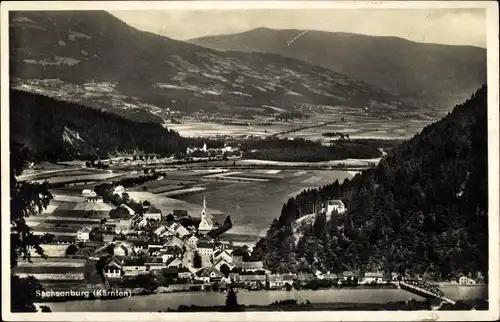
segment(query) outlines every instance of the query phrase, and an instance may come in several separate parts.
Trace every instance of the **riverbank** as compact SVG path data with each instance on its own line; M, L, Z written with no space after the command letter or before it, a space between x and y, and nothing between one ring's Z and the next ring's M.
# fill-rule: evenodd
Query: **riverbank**
M350 304L354 306L360 303L369 304L374 308L378 305L383 305L388 303L413 301L424 302L424 298L401 289L392 289L343 288L339 289L325 289L314 291L310 290L274 291L267 290L261 291L243 291L237 292L237 300L241 305L264 307L276 302L290 300L295 300L299 303L305 303L309 302L314 305L325 306L325 310L333 310L340 305ZM135 296L113 300L95 300L56 302L43 302L54 312L62 311L89 312L121 312L129 310L136 312L146 312L177 310L181 306L190 306L194 304L205 307L220 307L225 305L227 294L219 292L180 292L153 294L146 296ZM457 287L453 289L449 288L443 290L446 296L456 301L470 301L487 299L488 295L487 287L464 288Z
M433 310L433 309L450 311L459 310L488 310L489 306L487 301L483 300L462 301L453 305L444 305L438 308L427 301L418 302L416 301L408 301L390 302L382 304L366 303L298 303L295 301L292 300L288 301L283 301L263 306L252 305L248 306L242 305L237 308L231 310L224 306L205 307L199 306L181 306L176 310L167 310L167 312L225 312L229 311L244 312L254 312L265 311L269 312L302 311L402 311Z

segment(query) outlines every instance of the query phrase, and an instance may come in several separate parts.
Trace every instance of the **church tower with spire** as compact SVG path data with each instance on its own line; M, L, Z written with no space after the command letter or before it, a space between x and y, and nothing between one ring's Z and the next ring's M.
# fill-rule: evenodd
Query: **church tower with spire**
M206 220L206 198L204 195L203 200L203 207L201 211L201 219L202 221Z
M206 202L206 198L204 195L203 202L203 207L201 211L200 222L199 226L198 227L198 231L203 234L204 234L212 230L213 226L213 223L207 215Z

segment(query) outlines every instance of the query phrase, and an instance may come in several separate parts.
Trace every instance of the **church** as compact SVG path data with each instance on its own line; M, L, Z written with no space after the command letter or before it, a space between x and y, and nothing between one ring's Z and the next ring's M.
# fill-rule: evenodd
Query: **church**
M207 214L206 203L206 199L204 196L203 203L203 207L201 213L201 220L199 225L198 228L199 233L203 234L207 233L213 229L213 223L211 219Z

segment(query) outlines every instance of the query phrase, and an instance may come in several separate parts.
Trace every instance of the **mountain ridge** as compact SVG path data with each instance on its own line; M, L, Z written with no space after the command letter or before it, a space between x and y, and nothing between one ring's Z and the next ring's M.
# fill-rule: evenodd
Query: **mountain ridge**
M277 53L281 55L315 63L321 66L380 87L392 93L419 96L439 104L454 105L467 98L468 94L482 85L486 79L486 50L480 47L457 45L434 44L417 42L398 37L374 36L341 32L333 32L314 30L282 29L258 28L241 33L227 35L199 37L187 41L209 48L224 51L232 51ZM292 44L287 45L296 37Z
M244 34L248 33L259 32L280 31L289 32L296 32L298 36L301 32L315 32L329 34L350 35L354 35L367 38L392 39L402 40L403 41L416 44L433 45L451 47L455 47L474 48L486 50L485 47L471 45L451 44L443 44L431 42L422 42L409 39L402 37L395 36L373 35L358 33L338 31L332 31L317 29L290 29L288 28L284 29L280 29L264 27L257 27L238 33L232 33L212 35L208 35L196 37L188 38L182 41L193 43L196 43L197 40L202 40L206 38L221 37L231 36Z
M299 111L314 110L321 105L346 107L358 113L367 113L378 115L409 113L409 117L417 117L421 114L432 111L427 105L415 103L364 82L313 64L275 54L224 53L133 28L107 12L47 12L14 12L10 14L11 49L11 84L16 89L32 91L80 104L128 115L135 119L134 113L143 112L164 120L178 114L210 114L234 117L253 117L257 115L270 115L276 112L264 107L269 105L289 111Z

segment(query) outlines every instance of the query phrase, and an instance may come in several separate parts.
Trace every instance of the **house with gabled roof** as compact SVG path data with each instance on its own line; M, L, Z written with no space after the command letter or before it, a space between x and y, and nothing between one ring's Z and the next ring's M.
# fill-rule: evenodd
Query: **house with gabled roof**
M196 249L199 239L194 235L187 235L184 237L185 243L185 244L188 248L192 249Z
M103 269L103 274L108 278L120 278L122 274L122 265L120 260L113 256L108 262Z
M220 281L223 277L224 279L224 274L220 272L220 271L213 267L207 267L200 269L196 274L196 278L205 282L209 282Z
M162 225L158 227L154 232L154 234L159 236L164 232L168 230L166 226Z
M175 222L168 228L171 232L171 233L180 238L182 238L188 235L190 235L190 232L182 225L179 223Z
M166 263L170 261L174 258L175 258L179 257L180 251L172 248L169 249L163 249L159 251L159 255L158 256L162 258L163 262Z
M249 272L261 270L264 270L263 262L261 261L254 261L250 262L243 262L235 263L236 267L238 267L242 269L244 271Z
M147 270L151 271L160 270L163 268L165 268L165 266L161 257L149 257L145 264Z
M236 266L231 262L226 260L225 258L221 257L218 260L214 261L213 267L214 267L220 271L222 266L225 265L231 270Z
M182 261L178 258L175 258L173 259L165 265L168 267L183 267L184 265Z
M278 274L270 274L272 275L268 275L267 283L267 287L271 289L279 289L287 285L292 286L295 279L295 275L291 274L282 274L284 275Z
M233 257L231 253L226 249L219 249L215 251L213 257L214 262L215 262L222 258L226 260L229 263L233 264Z
M88 226L85 226L83 227L77 231L76 235L76 239L79 241L81 241L85 242L89 240L90 240L90 233L92 229Z
M132 244L127 241L120 241L116 243L115 242L114 253L115 255L122 256L130 256L133 252L134 248L133 244Z
M117 208L121 208L128 212L128 213L130 216L134 216L135 215L135 211L127 205L124 203L123 203Z
M151 205L144 213L143 216L144 219L151 219L161 221L162 217L162 211L159 209Z
M131 255L133 250L131 251L126 247L122 244L115 245L113 253L119 256L129 256Z

